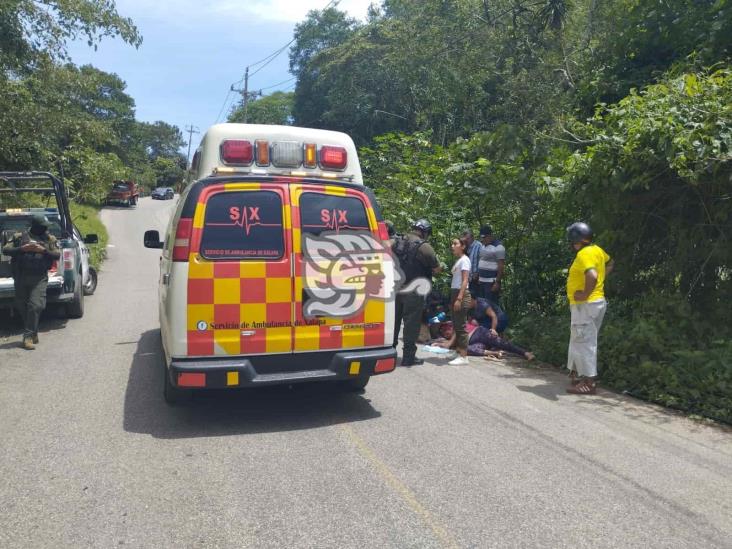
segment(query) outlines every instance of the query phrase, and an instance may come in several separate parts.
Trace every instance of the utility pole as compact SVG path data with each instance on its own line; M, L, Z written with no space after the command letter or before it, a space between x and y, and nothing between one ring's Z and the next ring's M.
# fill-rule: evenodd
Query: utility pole
M187 156L187 162L186 166L188 166L190 162L190 155L192 136L193 133L200 133L199 129L196 127L192 125L184 129L189 133L188 149Z
M191 124L185 129L189 134L188 148L187 157L185 177L184 183L186 184L189 182L191 174L190 165L190 155L192 136L193 133L200 133L199 129Z
M241 93L242 97L242 102L244 113L244 118L243 123L247 123L248 117L248 102L253 99L257 97L262 95L261 90L253 92L249 92L248 89L249 67L247 66L245 70L244 81L244 88L240 89L234 88L233 83L230 89L236 92Z

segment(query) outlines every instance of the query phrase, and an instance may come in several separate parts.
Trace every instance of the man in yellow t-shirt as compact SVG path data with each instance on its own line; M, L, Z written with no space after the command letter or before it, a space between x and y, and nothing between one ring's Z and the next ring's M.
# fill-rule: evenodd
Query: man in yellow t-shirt
M597 361L597 336L603 320L607 306L604 294L604 284L606 276L612 271L613 263L609 255L600 247L592 243L593 234L591 229L586 223L578 222L567 227L567 237L573 249L577 252L569 271L567 282L567 295L569 300L571 316L570 339L567 364L573 384L566 390L573 394L592 394L596 393Z

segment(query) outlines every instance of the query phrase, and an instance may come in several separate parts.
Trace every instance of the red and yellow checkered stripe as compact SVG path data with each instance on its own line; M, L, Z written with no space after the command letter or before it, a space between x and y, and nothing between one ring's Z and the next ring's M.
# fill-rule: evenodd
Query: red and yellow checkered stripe
M377 226L376 214L364 194L354 189L336 186L302 184L290 186L293 227L292 232L295 269L295 306L294 351L311 351L384 346L384 336L385 302L377 300L367 300L365 309L354 317L346 319L327 317L322 318L325 324L318 326L309 326L297 325L304 322L302 302L303 281L302 236L299 204L301 195L306 192L319 192L332 196L351 196L359 199L364 203L372 232ZM373 328L353 327L348 325L375 324Z
M385 302L377 300L368 300L365 309L357 316L347 319L324 317L319 320L320 324L313 324L313 319L304 319L302 306L303 278L299 201L302 192L319 192L329 195L358 197L365 205L370 226L376 231L376 216L364 194L352 189L325 185L261 183L229 183L205 188L200 194L194 216L188 270L187 331L188 356L241 355L298 352L384 346ZM278 193L282 201L282 215L285 240L285 252L281 260L208 260L200 256L199 251L208 198L217 193L232 191L252 191L269 190ZM283 327L261 327L264 323L279 323Z

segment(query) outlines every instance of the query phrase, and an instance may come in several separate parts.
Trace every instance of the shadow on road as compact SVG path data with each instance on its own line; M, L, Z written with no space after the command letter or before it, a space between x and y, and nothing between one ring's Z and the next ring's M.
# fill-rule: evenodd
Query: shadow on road
M23 327L20 315L11 315L9 310L2 310L0 313L0 349L5 349L19 346L19 339L23 332ZM47 307L42 314L39 325L39 338L43 339L43 334L56 330L64 328L68 321L63 308L52 304ZM3 341L6 339L11 339L11 341Z
M101 209L104 210L121 210L132 211L137 207L135 206L131 206L117 205L110 204L106 205L103 205Z
M292 386L266 387L251 390L209 391L196 394L191 402L179 407L170 407L163 401L163 354L158 329L141 334L130 370L124 405L124 431L149 434L157 438L170 439L236 435L308 429L377 418L382 415L372 407L367 396L343 392L328 384L297 384Z

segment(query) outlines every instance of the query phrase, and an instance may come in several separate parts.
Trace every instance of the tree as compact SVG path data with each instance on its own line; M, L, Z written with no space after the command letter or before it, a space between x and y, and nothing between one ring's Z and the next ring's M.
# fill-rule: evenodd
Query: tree
M154 160L160 157L173 158L178 158L180 150L186 143L179 128L161 121L158 121L152 124L143 122L138 123L138 138L143 146L150 160Z
M331 7L322 11L314 10L309 12L305 21L295 26L294 43L290 50L290 72L298 78L294 96L293 114L296 124L312 127L324 127L321 116L326 107L326 83L319 79L319 70L310 63L319 53L345 41L355 32L359 25L353 18L348 17L346 13Z
M124 18L118 14L113 0L7 0L0 3L0 72L28 69L42 57L46 57L56 60L66 60L66 44L83 36L90 46L95 46L102 38L119 36L126 42L136 47L141 44L142 39L137 29L129 18Z
M294 92L287 92L278 91L271 94L249 102L247 112L247 123L264 124L291 125L293 120ZM244 106L240 103L231 113L228 118L228 122L244 122Z
M578 208L592 216L603 229L606 239L617 249L625 251L618 261L617 290L628 297L654 292L683 295L698 310L713 318L715 311L729 314L728 302L732 295L732 282L729 276L732 266L731 230L732 208L728 196L732 174L732 71L720 70L712 73L690 73L677 77L669 77L638 92L634 92L616 104L600 110L589 123L576 125L572 132L586 147L568 159L564 176L569 184L567 191ZM727 325L732 324L732 316L718 320Z

